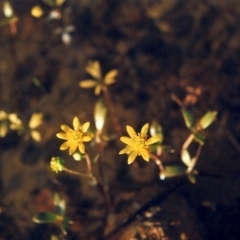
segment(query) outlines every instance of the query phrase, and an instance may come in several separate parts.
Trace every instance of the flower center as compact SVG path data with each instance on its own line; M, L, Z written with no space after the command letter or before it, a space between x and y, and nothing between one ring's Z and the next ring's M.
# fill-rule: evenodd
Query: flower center
M135 142L134 146L133 146L135 150L138 150L143 148L147 148L148 147L145 143L145 139L143 138L138 134L138 136L136 136L134 140Z
M82 142L83 133L81 129L77 130L74 130L72 133L72 137L71 137L74 142Z

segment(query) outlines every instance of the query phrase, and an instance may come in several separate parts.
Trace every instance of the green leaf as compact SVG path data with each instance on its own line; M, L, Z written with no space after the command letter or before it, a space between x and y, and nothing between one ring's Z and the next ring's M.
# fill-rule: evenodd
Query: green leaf
M180 165L172 165L164 167L164 169L160 174L160 179L164 180L166 178L181 176L186 174L186 168Z
M192 128L194 123L193 116L191 112L185 108L182 108L181 110L185 123L187 127L187 128L191 129Z
M205 137L202 133L198 132L196 132L195 134L194 132L194 136L195 142L196 140L199 144L203 145L204 143Z
M204 129L208 127L215 119L217 115L217 111L210 111L208 112L199 120L199 124L202 129Z
M53 223L58 221L62 221L63 217L62 216L55 213L49 212L40 212L42 213L38 213L37 215L33 217L33 221L36 223Z
M190 155L188 151L189 150L183 149L182 148L181 157L181 158L184 164L188 167L190 167L192 163Z

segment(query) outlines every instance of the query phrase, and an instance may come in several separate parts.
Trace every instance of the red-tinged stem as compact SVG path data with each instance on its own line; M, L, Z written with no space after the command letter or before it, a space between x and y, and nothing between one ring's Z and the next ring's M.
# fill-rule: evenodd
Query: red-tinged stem
M154 160L158 167L161 173L162 170L163 171L164 171L164 167L161 160L156 156L154 154L150 153L150 157L153 161Z
M65 167L63 167L63 170L71 174L85 177L92 177L92 175L88 173L79 172L71 170Z

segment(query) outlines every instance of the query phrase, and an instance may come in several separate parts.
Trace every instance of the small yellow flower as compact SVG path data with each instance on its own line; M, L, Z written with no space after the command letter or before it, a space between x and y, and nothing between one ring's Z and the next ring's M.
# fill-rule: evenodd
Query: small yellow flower
M125 153L129 154L128 160L128 164L130 164L134 161L137 156L141 155L142 157L145 161L149 161L150 154L149 145L150 145L159 141L160 140L159 136L154 136L148 139L147 138L147 133L149 128L149 124L147 122L142 128L140 133L137 134L134 129L130 126L126 126L127 131L131 138L124 136L119 139L126 144L128 145L118 153L121 154L125 154Z
M57 173L60 171L62 171L64 166L64 162L61 158L57 157L52 157L51 159L50 166L52 170L53 171Z
M103 86L106 85L110 85L114 83L115 83L116 80L115 79L118 74L118 70L114 69L110 71L103 77L102 78L102 73L100 63L97 61L92 61L94 62L89 62L85 69L94 79L88 79L84 80L79 83L79 86L83 88L95 88L94 93L95 91L95 95L99 95L101 92Z
M63 133L59 133L56 135L58 138L66 140L67 141L60 146L60 150L67 150L65 149L69 148L69 154L71 155L76 151L77 147L81 153L84 154L85 152L85 147L83 142L90 142L93 137L93 133L87 131L90 125L90 122L87 122L82 125L81 125L79 120L78 117L74 117L73 122L73 129L72 129L66 125L61 125L61 129L65 132Z

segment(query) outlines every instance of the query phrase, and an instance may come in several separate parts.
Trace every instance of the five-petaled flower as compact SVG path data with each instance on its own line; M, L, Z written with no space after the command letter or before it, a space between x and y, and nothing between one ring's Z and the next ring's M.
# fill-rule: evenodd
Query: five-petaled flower
M88 129L90 125L90 122L87 122L82 125L81 125L79 120L78 117L74 117L73 122L73 129L72 129L66 125L65 124L61 125L61 129L65 132L63 133L59 133L56 135L58 138L66 140L60 147L60 150L65 150L69 148L69 154L72 155L77 149L77 147L82 154L86 153L85 152L85 149L84 142L90 142L93 137L93 133L91 132L87 132Z
M159 136L154 136L147 139L147 133L149 128L149 124L147 122L142 128L140 133L137 134L134 129L130 126L126 126L127 131L131 138L124 136L119 139L126 144L128 145L118 153L121 154L129 154L128 160L128 164L130 164L134 161L137 156L141 155L142 157L145 161L149 161L150 156L150 152L149 145L153 144L159 141L160 140Z
M99 95L104 88L104 86L113 84L114 83L115 83L118 72L116 69L110 70L103 78L100 63L97 61L92 61L94 62L89 62L85 69L94 79L88 79L82 80L79 84L80 87L85 88L95 88L94 93L95 91L95 95Z

